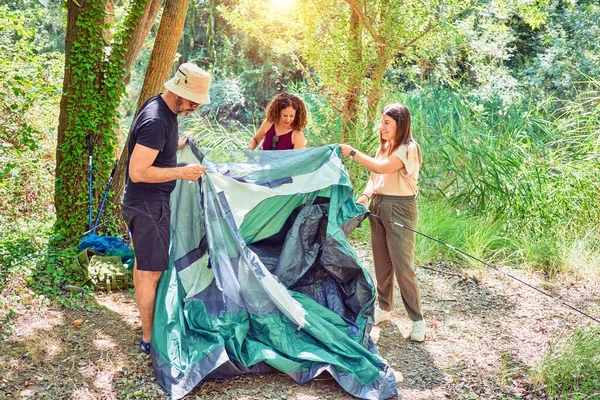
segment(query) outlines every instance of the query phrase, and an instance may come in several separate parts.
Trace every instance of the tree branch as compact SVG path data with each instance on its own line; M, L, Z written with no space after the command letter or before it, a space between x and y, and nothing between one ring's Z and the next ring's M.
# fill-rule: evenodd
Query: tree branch
M358 16L360 20L363 25L371 35L376 44L381 47L386 47L387 45L381 37L377 33L368 19L364 11L361 7L356 0L344 0Z
M409 47L416 42L421 39L425 36L430 32L438 27L443 23L449 23L454 22L464 14L472 9L475 5L472 5L455 14L446 20L438 21L437 24L433 25L430 23L426 29L417 36L407 41L400 45L398 51L397 49L396 55L401 54Z
M294 61L302 70L305 77L312 87L314 87L317 93L318 93L325 99L332 109L341 114L344 114L344 110L340 108L331 102L328 95L324 91L324 86L319 87L319 85L315 82L310 73L307 67L302 63L300 59L296 54L292 53L291 55Z

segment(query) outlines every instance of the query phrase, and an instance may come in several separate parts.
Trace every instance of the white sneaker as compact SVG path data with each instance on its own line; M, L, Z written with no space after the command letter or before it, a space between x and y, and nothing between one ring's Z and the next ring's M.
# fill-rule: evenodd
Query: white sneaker
M379 308L378 307L375 311L375 318L374 325L378 325L383 322L388 321L391 319L391 312L389 311L385 311Z
M413 322L413 326L411 331L410 340L412 341L419 342L423 342L425 339L425 325L424 320L419 320L421 321L417 321Z

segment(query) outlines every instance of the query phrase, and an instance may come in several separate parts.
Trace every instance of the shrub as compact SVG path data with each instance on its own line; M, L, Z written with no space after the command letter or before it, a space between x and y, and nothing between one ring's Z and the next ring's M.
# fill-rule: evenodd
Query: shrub
M571 336L563 335L558 337L552 341L539 365L532 371L532 378L534 382L543 383L550 398L573 399L587 399L596 398L600 393L600 328L579 328Z

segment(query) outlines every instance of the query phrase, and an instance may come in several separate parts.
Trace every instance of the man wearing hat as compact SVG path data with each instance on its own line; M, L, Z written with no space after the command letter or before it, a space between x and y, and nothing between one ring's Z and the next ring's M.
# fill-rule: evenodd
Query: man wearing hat
M177 149L182 149L188 139L179 137L177 115L185 116L198 109L199 105L209 103L209 88L211 76L194 64L184 63L178 69L173 78L165 83L166 92L151 98L142 106L131 128L128 149L127 174L122 204L122 213L130 231L135 253L134 278L136 303L140 313L142 325L142 337L139 349L149 355L157 285L163 271L168 269L170 241L170 195L178 179L197 180L204 174L206 167L199 164L189 164L178 168L176 158Z

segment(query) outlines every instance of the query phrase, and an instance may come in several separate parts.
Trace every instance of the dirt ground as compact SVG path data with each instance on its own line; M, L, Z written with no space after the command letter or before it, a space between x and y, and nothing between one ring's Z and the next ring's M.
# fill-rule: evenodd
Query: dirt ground
M372 334L380 353L395 371L403 399L545 399L543 387L532 385L526 377L527 371L536 365L552 337L594 322L494 270L461 272L443 262L418 268L427 328L427 340L419 345L406 339L411 328L397 291L392 322L373 329ZM47 301L26 290L17 291L9 286L2 294L4 298L3 314L11 307L16 313L12 319L12 331L0 343L0 399L168 399L167 395L154 379L150 358L137 351L136 344L140 336L140 325L132 293L97 294L99 306L88 310L68 310L49 307ZM351 399L327 373L300 387L285 374L275 373L240 377L222 381L204 381L186 398L219 400L284 399L292 400ZM585 283L568 276L548 283L540 274L502 267L502 271L518 277L545 290L594 316L600 316L600 283ZM370 265L370 251L365 245L356 248L365 265Z

